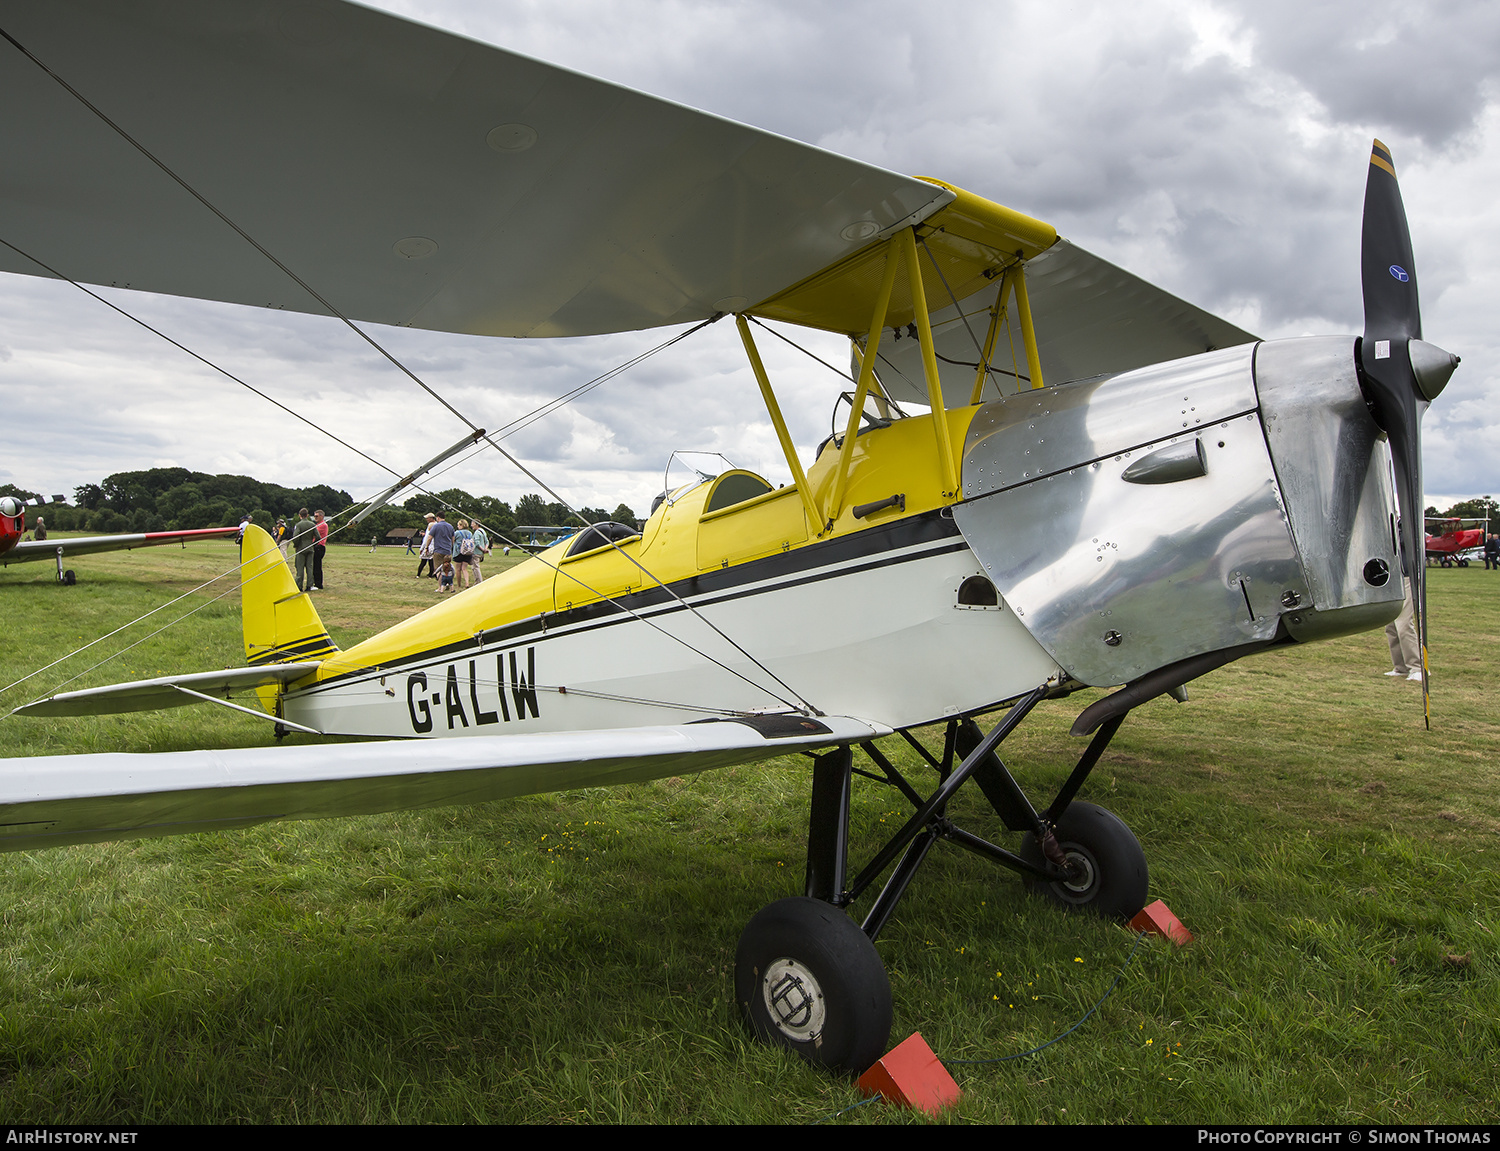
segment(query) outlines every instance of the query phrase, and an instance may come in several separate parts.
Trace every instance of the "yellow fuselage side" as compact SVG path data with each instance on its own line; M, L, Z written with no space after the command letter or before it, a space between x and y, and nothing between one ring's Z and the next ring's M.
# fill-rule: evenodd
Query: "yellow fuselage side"
M931 415L897 420L887 427L869 430L856 438L845 492L831 529L819 533L820 524L810 523L796 488L790 485L719 510L703 512L719 480L704 483L656 508L638 538L565 559L573 540L567 540L327 660L303 686L355 671L384 666L515 622L612 598L630 607L630 593L689 579L698 574L858 532L933 510L954 501L943 497ZM826 510L840 453L831 441L807 473L818 508ZM975 406L946 411L952 442L962 444ZM900 494L905 497L905 511L892 507L856 519L854 508Z

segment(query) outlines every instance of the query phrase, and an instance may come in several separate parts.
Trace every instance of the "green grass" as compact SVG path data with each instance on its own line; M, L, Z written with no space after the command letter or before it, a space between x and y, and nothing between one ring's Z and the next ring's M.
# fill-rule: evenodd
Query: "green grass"
M858 1099L849 1084L749 1041L733 1009L732 960L740 929L761 905L801 889L809 776L805 761L788 760L687 778L484 805L0 857L0 1122L799 1122L824 1118ZM1146 846L1152 886L1198 937L1189 948L1144 944L1110 999L1082 1029L1036 1058L954 1070L965 1092L954 1119L983 1122L1492 1122L1500 1025L1496 684L1500 682L1500 579L1475 568L1431 572L1434 730L1423 731L1417 687L1391 679L1380 633L1246 659L1193 684L1188 705L1158 699L1131 716L1082 794L1120 814ZM895 1040L919 1030L945 1058L987 1059L1024 1050L1070 1026L1109 986L1135 941L1126 930L1029 899L1014 875L940 846L879 941L895 993ZM44 564L0 574L5 684L223 570L230 547L202 544L79 559L79 586L58 588ZM0 755L268 744L269 724L204 707L133 716L0 722ZM414 558L335 547L318 607L345 646L432 601L430 582L413 580ZM71 686L241 663L237 597L231 594ZM1082 745L1064 732L1090 693L1045 705L1006 746L1007 761L1037 800L1064 779ZM854 856L865 859L906 813L897 795L870 784L855 790ZM952 806L958 823L1010 843L973 788ZM47 690L93 661L85 655L0 696L7 709ZM917 1122L919 1117L875 1105L841 1122Z

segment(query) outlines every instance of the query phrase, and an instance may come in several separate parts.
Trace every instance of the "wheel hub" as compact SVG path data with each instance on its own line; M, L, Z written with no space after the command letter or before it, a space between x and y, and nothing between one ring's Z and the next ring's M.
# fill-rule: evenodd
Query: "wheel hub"
M1065 899L1074 902L1085 902L1091 895L1098 881L1098 871L1092 855L1076 846L1070 845L1065 848L1067 878L1053 885Z
M824 995L818 980L804 965L788 957L781 957L768 964L761 982L763 996L769 1018L781 1033L793 1042L802 1043L818 1040L824 1028L826 1013Z

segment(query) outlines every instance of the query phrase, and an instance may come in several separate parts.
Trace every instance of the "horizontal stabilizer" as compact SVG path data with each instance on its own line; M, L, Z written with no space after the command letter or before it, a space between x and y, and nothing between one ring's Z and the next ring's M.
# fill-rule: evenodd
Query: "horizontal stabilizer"
M0 851L225 829L275 820L368 814L400 809L478 802L567 789L629 783L767 759L821 747L869 740L889 732L846 717L777 716L583 732L152 753L105 753L0 760Z
M110 685L59 694L15 709L17 714L40 716L83 716L164 709L204 702L177 689L178 685L196 693L228 699L232 693L288 684L315 671L320 660L289 663L169 676Z

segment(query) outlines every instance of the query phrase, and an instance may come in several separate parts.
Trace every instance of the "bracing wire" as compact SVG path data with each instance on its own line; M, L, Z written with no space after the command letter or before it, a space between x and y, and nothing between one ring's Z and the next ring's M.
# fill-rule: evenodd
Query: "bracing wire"
M539 477L365 331L128 132L2 28L0 35L167 176L261 254L330 313L464 424L586 526L590 522ZM651 573L634 557L624 553L617 542L610 540L609 544L693 615L799 700L805 710L821 714L796 691L666 584ZM718 313L665 343L667 347L722 317ZM704 658L712 659L688 644L689 648Z
M389 466L348 444L333 433L282 404L278 401L236 376L162 332L141 320L117 305L93 292L83 285L75 281L21 249L17 248L0 238L1 243L36 263L54 275L77 288L98 301L105 304L125 318L129 319L155 334L204 364L271 403L278 408L294 416L311 427L328 436L336 442L359 455L378 467L399 478L401 474ZM576 576L570 575L570 577L588 592L595 595L619 608L641 622L646 624L662 634L686 647L696 655L710 662L740 679L758 690L767 690L764 686L757 683L698 648L685 638L673 634L654 622L642 616L633 609L613 597L607 596L578 579ZM156 608L140 617L125 624L111 632L84 646L35 671L0 690L1 694L47 670L59 664L102 641L130 627L153 614L157 611L162 610L184 597L212 584L221 578L225 578L232 571L238 570L243 565L238 565L232 568L197 588L191 590L171 601ZM73 682L92 671L131 650L147 640L157 635L185 619L225 595L235 589L230 589L213 597L206 603L180 616L176 617L167 624L153 632L118 650L87 668L56 685L52 689L53 694L61 687ZM451 504L447 501L440 498L419 483L412 483L410 487L431 497L448 510L453 511L468 518L472 518L478 524L485 527L487 531L492 531L496 538L503 543L518 547L521 546L515 541L509 539L500 529L492 529L481 521L475 514ZM697 327L666 341L652 349L627 361L627 365L639 363L648 356L671 345L697 329ZM596 378L597 379L584 387L594 386L613 376L618 375L623 368L618 367ZM687 607L698 618L703 618L691 606L686 604L672 589L668 588L657 579L656 582ZM784 705L795 709L797 706L774 691L768 691L771 695ZM360 505L353 505L349 508L344 509L331 517L331 521L335 521L341 516L352 513ZM352 525L346 523L330 529L330 538L342 532ZM543 563L557 571L561 569L541 557L535 557L541 559ZM637 562L636 566L641 568L643 572L654 580L656 578ZM569 511L583 521L582 516L569 506ZM781 683L780 679L768 671L777 682ZM749 658L760 666L748 653L744 653ZM517 421L512 421L512 425L506 425L509 427L514 425ZM634 562L633 557L627 557ZM714 627L715 632L720 630ZM580 389L574 389L576 393ZM729 638L724 635L725 640ZM704 325L700 324L700 328ZM786 686L783 682L782 686Z

